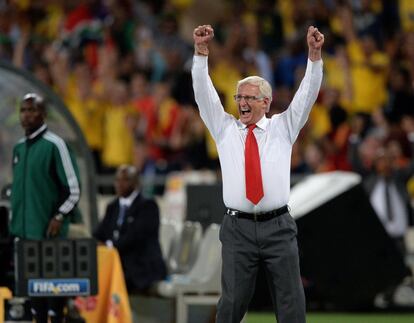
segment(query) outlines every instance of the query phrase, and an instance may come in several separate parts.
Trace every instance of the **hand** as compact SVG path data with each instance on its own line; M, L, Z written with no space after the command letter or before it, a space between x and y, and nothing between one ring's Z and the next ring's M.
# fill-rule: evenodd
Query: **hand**
M316 27L312 26L311 25L308 29L307 37L307 41L309 49L314 49L319 50L321 49L324 42L324 36Z
M209 41L214 37L214 32L213 28L209 25L202 25L204 26L199 26L194 29L193 35L195 51L195 55L209 56L207 55L209 54L208 45Z
M49 223L48 229L46 234L48 238L56 237L59 233L62 225L62 221L60 221L54 218L52 218Z
M309 58L313 61L315 61L321 59L321 49L324 43L324 36L316 27L312 26L311 25L308 29L307 38L307 42L309 50Z

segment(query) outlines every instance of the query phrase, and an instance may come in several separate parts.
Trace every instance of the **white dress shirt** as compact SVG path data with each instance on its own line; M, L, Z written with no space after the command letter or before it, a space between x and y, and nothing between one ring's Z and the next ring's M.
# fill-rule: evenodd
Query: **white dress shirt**
M125 218L126 216L126 212L133 202L139 193L138 190L134 190L129 196L125 197L119 197L119 212L117 220L117 226L118 226L113 232L113 238L114 240L118 240L120 236L120 232L119 227L121 227L125 221L125 220L129 221ZM107 246L112 247L114 243L110 240L106 242ZM123 212L121 212L122 208L124 208Z
M393 213L393 218L389 219L386 211L387 209L385 195L385 188L386 184L384 179L380 179L374 187L370 197L370 201L372 205L384 227L390 236L394 238L399 238L404 236L408 229L408 215L404 200L400 195L394 183L392 182L388 183L389 187L390 201Z
M134 190L128 197L119 197L119 204L120 206L124 206L128 208L129 208L139 193L139 191L138 190Z
M256 206L246 198L245 181L245 162L244 153L245 141L248 131L246 126L231 115L225 112L216 91L208 74L208 57L195 55L193 60L192 75L195 98L199 108L201 117L215 140L217 147L222 171L223 191L223 197L226 207L250 213L264 212L280 208L288 203L290 188L290 175L291 153L292 146L305 122L318 95L322 79L322 59L314 62L308 60L305 76L288 109L280 114L274 115L270 118L263 117L257 124L254 133L258 144L263 182L264 196Z

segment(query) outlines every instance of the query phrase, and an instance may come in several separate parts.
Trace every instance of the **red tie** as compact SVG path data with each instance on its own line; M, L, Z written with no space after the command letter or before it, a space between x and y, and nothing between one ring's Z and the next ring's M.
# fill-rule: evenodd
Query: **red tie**
M248 126L248 133L245 144L245 169L246 191L246 196L253 204L257 205L264 195L262 182L261 169L258 146L253 130L257 126L254 124Z

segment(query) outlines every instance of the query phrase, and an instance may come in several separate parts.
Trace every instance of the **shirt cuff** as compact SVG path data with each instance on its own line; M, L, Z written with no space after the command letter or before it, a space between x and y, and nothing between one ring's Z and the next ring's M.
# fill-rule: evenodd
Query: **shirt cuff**
M318 60L314 61L312 61L309 57L308 59L308 65L321 66L323 66L323 60L322 58Z
M193 58L193 68L198 68L202 69L203 68L207 68L208 64L208 56L196 55L194 55Z

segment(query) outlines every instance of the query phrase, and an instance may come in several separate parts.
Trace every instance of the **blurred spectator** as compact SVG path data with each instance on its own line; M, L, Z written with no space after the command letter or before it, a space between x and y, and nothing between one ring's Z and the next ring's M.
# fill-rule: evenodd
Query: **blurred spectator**
M358 137L354 137L351 141L350 152L351 161L355 170L358 170L363 176L364 185L371 201L371 203L389 235L394 239L402 254L405 255L405 250L404 237L408 229L409 225L414 225L412 214L411 200L407 190L407 184L410 178L414 173L414 162L407 163L407 160L403 156L401 148L397 140L391 139L388 142L383 140L378 141L371 147L371 159L369 163L365 162L362 158L362 150L358 150L359 146L359 142ZM414 140L410 139L410 134L414 133L414 128L412 124L405 127L406 135L410 141L412 149L414 147ZM368 137L364 141L366 145L370 137Z
M84 135L88 145L91 150L94 157L95 165L98 172L102 172L103 168L101 159L101 155L103 147L103 135L104 119L106 106L103 101L101 92L102 92L99 82L94 78L94 74L92 69L82 57L76 57L76 61L69 63L67 55L57 52L52 48L48 48L48 57L49 63L55 65L51 69L57 92L58 91L75 119Z
M259 29L258 31L260 18L256 17L252 15L245 15L245 22L246 28L245 33L246 41L245 47L243 51L243 56L246 61L257 67L258 75L268 80L273 87L274 84L272 72L272 65L269 57L265 51L260 48Z
M132 163L133 158L134 134L137 122L137 117L136 112L129 99L129 89L126 83L120 80L118 80L113 83L111 91L108 94L110 100L105 111L103 133L104 131L104 142L102 152L102 160L104 165L110 169L115 168L126 163Z
M330 171L334 170L333 166L329 164L329 163L326 157L326 153L323 148L323 147L320 143L314 142L306 146L304 154L304 159L306 166L310 171L312 173L318 173Z
M173 157L175 150L179 148L174 145L174 139L180 131L178 121L180 117L181 108L171 96L171 86L168 80L154 84L151 95L145 95L145 90L143 90L143 95L135 101L134 105L141 117L139 125L137 129L139 137L143 138L148 151L148 158L155 162L162 160L168 160L169 157Z
M304 158L304 149L303 144L302 144L298 141L292 146L291 167L291 173L294 174L306 174L311 172L311 171Z
M398 3L399 16L401 20L401 24L402 30L407 31L412 31L414 26L414 4L412 1L408 0L399 0Z
M284 55L280 57L275 67L274 74L274 79L276 86L286 86L292 88L296 85L297 79L297 70L306 66L307 58L307 53L302 39L298 35L293 38L289 39L285 44L286 48Z
M399 45L400 45L399 50L399 54L401 55L396 57L405 68L409 71L411 83L410 82L410 86L411 92L413 89L413 85L412 80L414 80L414 31L407 31L406 33L402 34Z
M414 114L413 108L414 106L414 102L413 81L411 77L410 73L408 69L402 65L393 65L390 72L389 83L389 97L388 101L386 105L386 111L394 121L399 122L404 114Z
M259 43L259 47L262 48L265 53L271 57L276 54L277 50L279 50L283 44L284 40L284 36L282 26L282 19L278 5L279 1L267 0L256 2L257 7L256 10L256 16L258 32Z
M370 196L371 203L389 235L394 239L403 255L405 255L404 241L404 237L409 225L412 212L410 201L407 191L406 185L409 178L414 172L414 167L398 170L394 170L395 164L392 163L392 157L388 149L380 148L377 152L377 158L374 164L374 169L372 174L365 181L365 186Z
M132 103L139 115L138 123L135 129L134 161L134 166L143 174L147 163L155 164L155 161L150 158L148 150L147 140L151 135L151 130L155 123L156 123L154 109L154 99L150 92L150 87L145 73L141 71L135 71L131 76L131 83L130 83L132 99Z
M348 115L345 109L339 103L339 91L327 91L324 99L324 103L328 110L331 129L322 139L327 155L328 163L333 165L334 169L341 170L351 170L351 167L347 160L349 136L351 131L350 126L347 119Z
M370 113L376 109L380 108L385 102L387 97L386 84L387 71L389 60L387 56L379 50L377 42L373 35L367 32L358 37L353 21L352 10L348 7L344 6L341 10L341 14L343 29L343 34L347 43L347 52L349 57L352 87L351 111Z
M144 198L140 189L138 179L138 172L136 168L130 165L121 165L117 170L115 180L115 189L118 197L108 204L105 215L103 219L94 232L94 237L100 241L115 247L119 252L126 282L127 288L129 293L147 293L154 282L165 279L166 275L166 267L164 263L158 238L159 224L159 210L155 200Z

